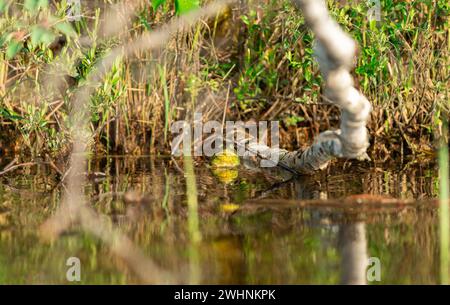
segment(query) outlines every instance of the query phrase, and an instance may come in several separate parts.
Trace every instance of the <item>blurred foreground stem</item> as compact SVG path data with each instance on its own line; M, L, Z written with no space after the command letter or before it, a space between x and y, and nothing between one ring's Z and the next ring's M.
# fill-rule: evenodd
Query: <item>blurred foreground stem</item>
M190 239L189 251L190 267L190 284L199 284L200 279L199 264L199 252L198 245L201 240L201 236L199 228L198 208L196 180L195 175L192 157L186 154L184 156L184 164L186 183L186 188L188 208L188 227Z
M446 143L445 136L448 131L448 123L446 120L443 125L443 135L440 140L439 157L440 196L440 211L439 215L440 219L440 272L441 284L449 285L449 232L450 228L449 223L449 158L448 143Z

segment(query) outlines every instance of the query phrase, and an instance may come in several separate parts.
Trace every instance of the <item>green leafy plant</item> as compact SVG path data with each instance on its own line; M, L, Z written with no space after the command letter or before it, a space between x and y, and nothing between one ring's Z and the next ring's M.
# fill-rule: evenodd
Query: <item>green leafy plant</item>
M47 47L60 35L64 35L68 37L74 37L75 31L67 20L65 15L60 16L52 15L48 9L49 5L49 0L24 0L23 5L24 9L22 13L21 20L10 24L6 28L2 28L3 33L0 37L0 46L5 48L6 59L13 59L19 52L25 48L31 50L37 47ZM0 0L0 13L5 13L12 4L12 2L7 0Z
M174 1L175 5L175 10L177 14L183 14L188 12L199 7L200 5L200 1L198 0L176 0ZM152 0L152 5L155 10L157 9L167 1L165 0Z

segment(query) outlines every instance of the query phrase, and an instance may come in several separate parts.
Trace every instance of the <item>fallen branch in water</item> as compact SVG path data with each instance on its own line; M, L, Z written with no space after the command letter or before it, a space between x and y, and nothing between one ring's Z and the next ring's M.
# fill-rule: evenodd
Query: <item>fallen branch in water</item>
M242 207L244 208L252 206L255 207L259 206L274 207L278 208L281 207L324 207L349 208L375 208L380 207L384 208L393 207L399 207L417 204L417 202L411 199L398 199L384 196L364 195L356 195L341 199L331 199L327 200L321 199L297 200L283 199L284 200L276 199L259 199L255 200L253 199L246 201Z
M437 200L432 199L423 201L418 201L407 199L399 199L380 196L365 195L368 197L363 197L357 198L361 195L356 196L351 196L341 199L301 199L297 200L293 199L251 199L244 202L234 213L246 215L251 215L268 211L282 211L292 209L305 209L312 208L316 210L328 211L339 215L340 212L344 212L349 215L370 215L380 213L385 213L398 214L403 211L420 207L431 207L435 208L438 204Z

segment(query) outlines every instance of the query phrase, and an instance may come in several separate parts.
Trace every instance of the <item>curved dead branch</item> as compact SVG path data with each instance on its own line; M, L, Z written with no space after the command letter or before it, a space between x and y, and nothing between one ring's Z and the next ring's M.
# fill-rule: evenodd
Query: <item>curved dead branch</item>
M284 167L289 167L303 174L308 174L326 168L331 160L335 158L369 159L366 153L369 144L366 126L371 110L371 105L364 95L355 88L353 79L350 73L356 53L356 45L353 39L341 29L339 25L331 18L325 0L292 0L303 13L306 23L315 35L315 56L320 66L321 73L324 79L326 96L337 106L341 109L341 122L339 130L322 132L312 145L304 151L297 151L291 152L281 149L274 149L257 143L249 144L249 149L256 151L265 159L276 160Z

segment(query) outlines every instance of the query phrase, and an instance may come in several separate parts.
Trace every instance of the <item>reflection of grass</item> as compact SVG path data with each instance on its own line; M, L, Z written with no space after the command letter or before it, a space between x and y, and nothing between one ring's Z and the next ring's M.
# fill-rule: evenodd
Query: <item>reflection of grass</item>
M170 177L167 172L167 170L165 167L164 171L165 181L164 196L162 204L163 209L166 211L166 215L168 215L169 217L168 203L170 187Z
M449 155L448 146L443 137L439 151L439 165L440 173L439 171L440 181L440 250L441 256L440 260L441 271L440 269L441 277L441 284L449 284L449 231L450 229L449 222ZM447 134L446 130L447 128L446 123L443 134Z
M196 181L192 157L185 155L184 158L184 165L186 181L186 186L188 209L188 227L190 239L189 254L191 270L190 271L190 284L198 284L200 275L199 262L199 258L198 245L201 239L201 236L199 227L198 206L198 202Z
M195 175L192 158L188 156L184 156L184 163L186 182L187 201L188 205L189 213L188 217L189 227L189 233L193 241L196 242L200 241L201 238L199 230L198 207L196 182Z

